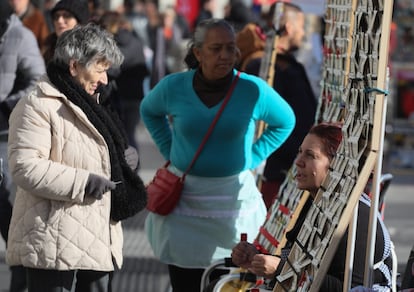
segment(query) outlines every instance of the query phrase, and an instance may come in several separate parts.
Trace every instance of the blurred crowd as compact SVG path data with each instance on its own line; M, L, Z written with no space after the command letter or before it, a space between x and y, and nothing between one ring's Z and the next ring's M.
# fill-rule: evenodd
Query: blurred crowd
M217 10L216 0L200 0L198 13L196 18L192 20L178 12L177 7L169 6L160 8L160 3L156 0L124 0L122 4L110 11L105 9L103 3L99 0L58 1L54 0L5 0L2 5L9 5L22 23L34 34L39 49L46 65L52 58L57 37L67 30L72 28L76 25L91 22L97 23L113 33L122 52L126 57L123 65L117 72L109 71L110 83L108 90L116 97L123 97L113 99L116 107L124 118L126 128L133 146L137 146L134 134L139 118L136 114L139 102L147 91L166 75L172 72L177 72L186 69L184 59L188 42L195 26L204 19L211 18ZM221 13L239 32L246 24L253 22L258 23L266 21L257 11L257 7L249 7L240 0L230 0Z

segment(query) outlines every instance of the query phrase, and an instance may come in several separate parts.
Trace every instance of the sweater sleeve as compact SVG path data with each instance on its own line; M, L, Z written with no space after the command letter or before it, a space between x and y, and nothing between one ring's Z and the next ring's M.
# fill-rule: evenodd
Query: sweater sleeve
M292 132L294 128L296 120L293 110L285 100L271 87L264 81L260 79L258 82L261 88L261 92L256 110L256 118L263 121L267 126L263 133L255 142L252 149L252 168L255 168L273 152L283 144Z
M168 76L159 82L142 100L140 108L141 117L152 138L162 155L166 160L170 160L170 152L172 140L172 135L170 125L168 120L167 111L168 106L167 101L167 92Z

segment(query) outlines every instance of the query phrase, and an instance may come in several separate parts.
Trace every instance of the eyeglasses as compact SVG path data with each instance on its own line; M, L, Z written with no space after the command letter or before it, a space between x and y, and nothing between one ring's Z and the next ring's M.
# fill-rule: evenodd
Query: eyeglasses
M74 15L69 12L65 11L58 11L54 13L52 17L54 21L56 21L61 17L62 17L66 20L73 18L75 18Z

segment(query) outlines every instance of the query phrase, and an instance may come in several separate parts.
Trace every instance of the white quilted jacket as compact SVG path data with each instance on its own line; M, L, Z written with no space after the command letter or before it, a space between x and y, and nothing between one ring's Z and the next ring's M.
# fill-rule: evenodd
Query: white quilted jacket
M100 271L110 271L114 269L113 258L119 268L122 264L122 250L123 238L121 224L110 220L110 192L105 193L102 200L95 200L85 195L84 189L90 172L110 178L110 166L109 151L104 139L89 121L84 113L63 95L44 77L29 96L21 99L13 111L10 118L9 145L8 149L10 170L17 188L17 192L9 232L6 260L9 265L20 265L36 268L62 270L85 269Z

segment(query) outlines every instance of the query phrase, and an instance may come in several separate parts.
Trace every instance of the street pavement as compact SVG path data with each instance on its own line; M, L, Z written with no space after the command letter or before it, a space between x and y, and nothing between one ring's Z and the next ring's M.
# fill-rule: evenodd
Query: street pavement
M120 271L116 271L113 281L113 292L169 292L168 272L166 266L158 261L154 256L143 230L146 211L142 211L134 217L127 220L123 223L124 229L124 266ZM404 270L410 251L414 244L414 226L413 222L414 202L414 170L396 170L389 170L395 176L385 196L386 205L384 221L391 234L398 260L398 271L402 274ZM147 132L141 124L137 132L139 142L141 165L140 175L147 183L153 176L156 169L162 165L163 159L155 147ZM10 272L4 261L5 246L3 241L0 241L0 292L7 292L10 279Z

